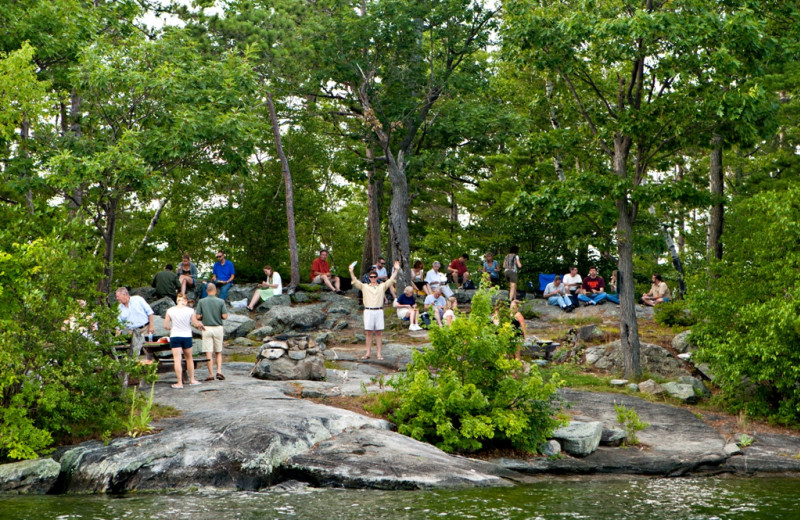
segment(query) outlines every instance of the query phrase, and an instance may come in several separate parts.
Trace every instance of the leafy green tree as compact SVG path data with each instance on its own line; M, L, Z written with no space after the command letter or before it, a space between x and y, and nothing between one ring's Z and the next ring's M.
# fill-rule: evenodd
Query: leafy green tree
M397 391L398 403L392 414L400 433L429 442L446 451L471 452L490 445L510 445L518 449L534 452L560 422L554 417L557 409L554 399L557 386L556 378L545 382L535 365L527 373L522 370L522 363L513 358L520 340L506 315L498 328L491 321L491 292L483 286L474 296L470 316L458 316L449 327L431 329L432 348L422 353L414 353L413 363L392 384Z
M726 232L723 237L726 254L720 262L713 264L711 277L699 277L689 304L699 323L692 328L691 339L700 347L699 358L709 362L728 404L735 410L743 410L752 415L773 417L783 423L794 423L800 418L800 390L796 384L800 375L800 354L796 347L800 337L800 283L797 276L800 260L800 189L793 186L785 190L761 192L749 198L737 200L730 209Z
M745 4L724 13L713 3L697 0L661 3L650 0L610 3L581 0L562 2L515 0L506 3L504 34L509 51L517 54L520 60L549 77L557 78L570 95L572 104L581 116L587 144L605 159L606 166L598 172L611 177L609 193L614 201L617 213L616 231L621 307L620 333L624 351L626 377L640 376L638 327L635 314L634 255L634 229L643 203L645 208L671 194L662 183L654 182L653 173L665 170L690 136L714 130L715 120L710 118L711 109L720 109L716 102L721 78L736 75L744 64L728 47L718 45L719 40L730 41L758 56L773 47L773 41L764 29L764 19L755 18ZM764 91L746 84L736 86L724 94L736 100L735 108L748 114L756 112L765 104Z

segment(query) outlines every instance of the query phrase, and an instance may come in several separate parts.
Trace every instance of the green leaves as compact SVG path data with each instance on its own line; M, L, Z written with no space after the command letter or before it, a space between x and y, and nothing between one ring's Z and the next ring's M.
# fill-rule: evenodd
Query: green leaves
M447 328L431 329L432 349L422 353L415 353L413 363L391 384L396 388L399 403L392 414L401 433L429 442L446 451L471 452L490 445L508 445L534 452L556 425L554 397L556 386L555 380L545 383L535 366L528 372L523 371L521 363L513 358L519 340L509 322L496 326L489 319L491 292L484 287L475 294L472 303L472 314L468 317L460 316Z

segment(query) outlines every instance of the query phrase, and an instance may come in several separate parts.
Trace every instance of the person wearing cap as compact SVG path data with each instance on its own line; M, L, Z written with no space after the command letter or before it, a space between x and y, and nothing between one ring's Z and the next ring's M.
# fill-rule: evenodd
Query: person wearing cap
M362 359L369 359L371 355L372 337L375 336L378 360L382 360L382 332L384 328L384 316L383 309L384 297L387 287L394 284L400 268L400 262L395 260L392 274L385 282L378 283L378 272L370 272L368 285L363 283L357 279L354 271L355 263L349 266L352 285L362 291L364 310L364 326L366 338L366 352Z

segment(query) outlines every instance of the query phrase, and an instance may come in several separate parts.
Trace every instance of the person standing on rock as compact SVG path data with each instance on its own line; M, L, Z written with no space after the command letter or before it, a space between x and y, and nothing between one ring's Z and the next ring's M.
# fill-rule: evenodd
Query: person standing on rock
M194 364L192 356L193 341L191 325L193 325L201 329L202 325L195 316L195 310L188 306L188 300L182 292L177 297L177 305L167 310L164 323L164 328L170 331L170 344L172 351L177 383L170 386L175 389L183 389L183 373L181 355L184 357L189 378L189 384L193 386L201 384L194 376Z
M509 300L513 301L516 297L519 271L522 266L518 255L519 251L519 247L515 245L511 246L509 254L505 258L503 264L504 272L505 276L509 283Z
M400 262L395 260L392 275L384 282L379 284L377 281L378 277L377 273L369 273L369 284L364 284L356 278L354 271L355 263L349 266L352 285L362 291L364 309L364 325L366 337L366 352L362 359L369 359L371 354L372 337L375 336L377 351L377 359L382 361L382 332L384 328L384 322L383 305L385 292L388 286L393 285L400 268Z
M215 380L214 369L214 357L216 357L217 372L216 379L222 380L226 379L222 373L222 349L224 334L223 322L228 316L225 302L216 296L217 290L215 283L208 283L204 289L208 296L198 302L195 309L196 318L202 322L200 328L202 332L202 351L207 355L209 376L204 381L211 381Z

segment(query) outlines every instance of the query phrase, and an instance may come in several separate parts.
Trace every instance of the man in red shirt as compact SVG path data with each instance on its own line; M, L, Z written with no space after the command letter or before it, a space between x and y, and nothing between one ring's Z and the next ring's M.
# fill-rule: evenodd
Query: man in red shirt
M465 262L469 259L468 254L465 253L451 262L448 267L448 272L455 283L460 287L469 279L469 273Z
M340 290L340 280L338 276L331 276L330 267L327 261L328 251L326 250L320 250L320 256L312 262L310 279L313 284L324 284L332 291L338 294L344 294L344 292Z

